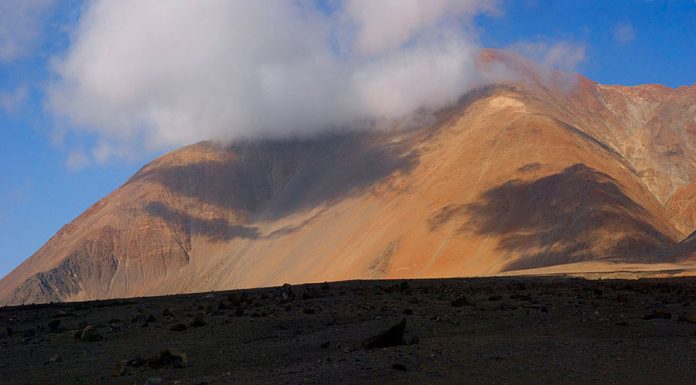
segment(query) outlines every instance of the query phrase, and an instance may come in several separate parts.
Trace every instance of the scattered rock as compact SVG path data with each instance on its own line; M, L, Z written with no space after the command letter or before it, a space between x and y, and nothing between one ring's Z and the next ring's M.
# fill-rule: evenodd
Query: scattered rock
M140 367L146 364L148 362L147 361L140 357L136 357L132 359L127 361L126 364L127 365L133 367Z
M657 310L653 309L652 312L648 313L642 318L646 320L659 319L671 319L672 316L670 312L667 312L663 310Z
M329 341L325 341L321 343L320 347L323 349L325 349L329 347L330 346L330 342Z
M285 302L291 302L295 300L295 295L290 284L285 283L282 287L282 301Z
M168 349L160 352L159 356L156 356L147 361L149 367L153 369L157 369L165 367L170 366L174 368L181 368L185 367L188 362L188 357L187 353L175 351L177 350Z
M392 365L392 368L399 371L406 371L407 369L405 365L400 363L396 363Z
M80 334L80 340L87 342L94 342L101 341L104 339L103 338L92 325L86 325L82 330Z
M54 319L48 323L48 328L49 332L54 333L60 332L62 330L60 327L60 320Z
M325 291L330 289L330 286L328 282L323 282L321 285L321 290Z
M187 326L183 324L179 323L177 323L170 327L170 330L173 331L177 332L186 330L187 328Z
M118 361L112 371L112 377L119 377L125 374L126 370L126 366L124 362L122 361Z
M403 312L405 315L411 315L413 314L413 310L409 308L406 309L404 309Z
M507 311L516 310L517 308L517 306L508 304L506 303L500 303L496 308L496 310L501 311Z
M60 354L57 353L55 354L49 358L48 363L59 363L63 361L63 360Z
M451 305L454 307L472 306L476 306L475 305L474 301L468 296L466 295L462 295L451 301Z
M403 345L404 343L403 337L407 320L404 318L397 324L391 327L387 330L373 337L369 338L362 343L362 345L365 349L384 348L394 346Z
M233 293L229 295L228 295L227 299L233 307L234 306L240 306L244 301L245 303L245 297L246 297L244 293Z
M316 313L315 309L311 308L305 308L303 311L304 314L311 315Z
M164 380L158 377L149 377L144 384L145 385L162 385L164 384Z
M203 315L199 314L197 315L196 315L190 325L192 327L201 327L206 325Z
M489 296L488 300L491 301L501 301L503 297L501 296L503 295L495 294L490 296Z
M405 292L410 291L411 288L409 282L407 281L402 281L399 285L399 289L401 292Z
M6 327L6 333L8 337L11 337L12 336L14 332L12 328L8 327Z
M409 345L415 345L419 344L419 337L417 336L413 336L409 339L408 344Z
M172 317L174 316L170 309L171 308L165 308L162 312L162 316L165 317Z
M513 300L529 302L532 302L532 298L529 295L525 294L521 294L517 293L517 294L510 295L510 299Z
M303 290L302 297L302 299L305 300L316 298L320 296L320 295L316 287L308 287Z

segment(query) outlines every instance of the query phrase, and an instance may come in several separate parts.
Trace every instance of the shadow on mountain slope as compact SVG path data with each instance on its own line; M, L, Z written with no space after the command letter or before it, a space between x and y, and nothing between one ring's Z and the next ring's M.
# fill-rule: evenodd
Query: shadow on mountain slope
M165 187L174 194L196 199L202 203L233 210L251 217L274 219L320 206L365 190L395 173L408 173L418 164L418 154L406 142L380 140L379 133L371 132L354 132L328 135L319 138L304 140L285 140L250 142L230 147L226 150L235 155L224 161L204 161L185 165L150 168L135 175L130 182L141 180L153 181Z
M233 224L222 218L215 218L207 219L197 218L184 212L173 209L161 202L152 202L146 205L145 210L150 215L163 219L166 223L187 234L198 234L206 236L212 240L219 241L224 241L237 238L258 239L260 235L256 227Z
M667 257L666 249L674 245L674 241L662 233L648 220L652 215L625 194L617 181L610 176L582 164L575 164L558 173L530 181L513 180L484 192L479 202L466 205L451 205L445 207L431 217L429 224L432 231L459 217L468 218L458 231L498 237L501 251L520 253L520 257L511 261L504 267L504 271L534 268L592 260L619 262L665 262Z

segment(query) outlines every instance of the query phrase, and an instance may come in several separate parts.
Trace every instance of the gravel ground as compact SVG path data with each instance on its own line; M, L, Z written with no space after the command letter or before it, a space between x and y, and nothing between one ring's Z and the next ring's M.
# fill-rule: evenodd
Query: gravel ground
M354 281L160 297L0 308L0 384L370 384L696 384L696 278L623 280L590 280L556 277L525 277L519 278L453 279L396 281Z

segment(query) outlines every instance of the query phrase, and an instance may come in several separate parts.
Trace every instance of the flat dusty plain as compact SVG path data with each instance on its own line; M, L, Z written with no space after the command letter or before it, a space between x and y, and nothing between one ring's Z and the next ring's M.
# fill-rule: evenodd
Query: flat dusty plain
M0 384L15 384L425 384L693 384L696 380L696 279L690 277L629 280L589 280L559 276L389 281L355 281L159 297L0 308Z

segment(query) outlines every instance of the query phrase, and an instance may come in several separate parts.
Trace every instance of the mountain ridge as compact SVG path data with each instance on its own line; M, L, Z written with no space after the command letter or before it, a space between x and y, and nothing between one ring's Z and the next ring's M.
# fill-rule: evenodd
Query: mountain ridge
M466 94L456 106L447 107L419 126L402 124L388 129L328 133L319 137L246 141L227 146L206 141L168 153L145 166L120 187L63 228L35 254L0 281L0 303L23 303L165 294L299 282L367 278L401 278L507 274L547 268L557 270L580 263L597 270L640 269L656 266L692 269L696 247L688 236L696 227L696 149L691 145L696 139L696 87L668 88L652 85L626 87L601 85L578 75L568 88L568 75L539 75L524 61L510 59L503 51L486 51L483 62L500 61L536 73L526 81L479 88Z

